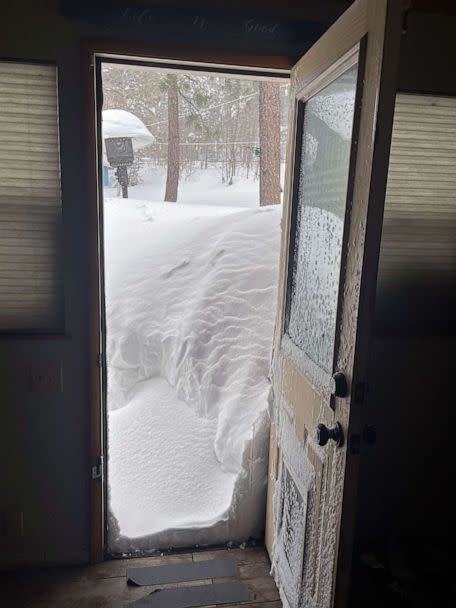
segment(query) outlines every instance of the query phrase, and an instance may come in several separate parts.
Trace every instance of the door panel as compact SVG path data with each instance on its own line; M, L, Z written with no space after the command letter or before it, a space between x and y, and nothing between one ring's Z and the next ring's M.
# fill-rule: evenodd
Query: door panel
M329 380L324 372L330 374L333 368L334 346L343 236L345 219L357 76L356 64L307 100L298 97L297 120L300 127L297 135L296 146L292 226L290 236L289 269L286 309L284 345L291 349L295 358L300 356L309 376L317 373L322 386L329 386ZM298 355L296 348L303 354Z
M395 78L401 26L401 3L384 0L356 1L300 61L292 71L290 120L281 258L279 303L272 370L274 409L268 496L267 540L275 575L285 605L325 607L344 605L347 593L359 453L357 449L364 391L370 324L372 319L395 90Z

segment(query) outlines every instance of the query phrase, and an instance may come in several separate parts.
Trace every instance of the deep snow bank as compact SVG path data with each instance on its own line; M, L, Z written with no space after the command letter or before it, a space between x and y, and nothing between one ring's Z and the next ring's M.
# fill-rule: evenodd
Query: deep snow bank
M264 493L266 480L268 377L275 309L281 208L243 209L113 199L105 201L105 234L109 432L109 468L111 523L108 542L112 551L241 540L260 534L264 516Z

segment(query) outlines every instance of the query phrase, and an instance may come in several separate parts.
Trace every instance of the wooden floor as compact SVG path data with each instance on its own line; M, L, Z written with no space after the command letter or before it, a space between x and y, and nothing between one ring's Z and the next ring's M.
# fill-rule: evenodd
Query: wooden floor
M0 578L0 606L7 608L118 608L149 594L153 589L202 584L209 584L225 581L230 579L212 579L151 587L129 587L126 583L126 567L138 567L150 565L159 565L227 557L233 557L238 561L239 577L246 583L251 599L241 605L246 608L250 605L254 608L281 608L278 591L273 580L269 574L270 564L264 548L257 548L203 551L192 553L146 558L108 561L94 566L55 568L23 571L15 573L1 573ZM223 606L233 608L237 605L231 604Z

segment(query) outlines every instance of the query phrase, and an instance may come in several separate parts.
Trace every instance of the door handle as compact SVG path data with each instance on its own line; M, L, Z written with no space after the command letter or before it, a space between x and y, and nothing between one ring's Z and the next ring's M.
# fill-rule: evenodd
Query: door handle
M331 393L332 394L337 397L342 398L346 397L348 394L348 384L346 378L344 374L340 372L335 372L332 377L330 385Z
M316 432L316 441L318 445L322 447L326 445L330 439L335 441L337 447L341 447L344 442L344 436L343 429L340 423L337 421L333 427L329 428L325 425L321 423L317 425Z

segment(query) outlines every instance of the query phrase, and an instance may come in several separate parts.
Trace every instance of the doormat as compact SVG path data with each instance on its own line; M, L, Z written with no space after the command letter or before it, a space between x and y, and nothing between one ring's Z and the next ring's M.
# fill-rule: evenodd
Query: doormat
M249 600L249 593L243 582L239 581L228 581L223 583L206 585L156 590L147 596L129 604L129 606L137 608L189 608L194 607L245 602Z
M166 565L136 568L127 568L127 584L139 586L148 586L197 580L230 577L238 576L236 559L230 558L193 562L184 562Z

